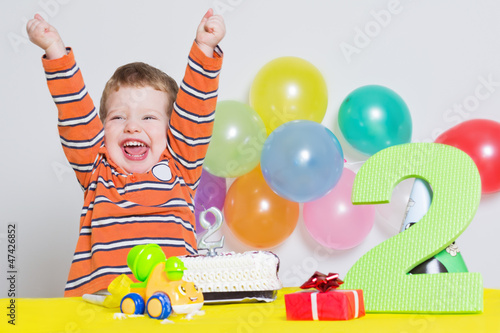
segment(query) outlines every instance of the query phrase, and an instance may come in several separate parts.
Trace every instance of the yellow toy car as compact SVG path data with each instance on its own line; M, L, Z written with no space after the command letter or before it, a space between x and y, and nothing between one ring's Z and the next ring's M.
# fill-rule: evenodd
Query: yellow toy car
M183 273L186 268L181 260L176 257L171 257L166 259L165 255L160 246L156 244L149 244L145 245L139 245L132 248L127 257L127 263L135 277L139 282L130 285L130 292L122 298L120 305L121 312L125 314L142 314L147 313L149 317L156 319L167 319L172 312L179 314L187 314L196 312L200 310L204 302L203 294L196 286L193 282L189 282L182 280Z

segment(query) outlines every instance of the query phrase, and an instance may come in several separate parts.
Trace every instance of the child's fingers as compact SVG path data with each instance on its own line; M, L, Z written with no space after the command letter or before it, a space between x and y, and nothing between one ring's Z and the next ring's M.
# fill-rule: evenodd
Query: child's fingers
M28 33L31 31L35 20L33 19L31 20L30 20L27 22L26 29Z
M199 31L206 30L206 25L208 21L209 21L212 16L213 18L213 10L210 8L205 14L200 23L197 30Z
M207 19L213 16L213 9L211 8L209 8L205 14L203 18L203 19Z
M207 22L212 15L210 14L210 10L208 10L203 17L198 27L198 30L203 27L204 27Z
M35 22L38 26L38 24L43 23L47 23L40 14L35 14L33 19L29 20L28 25L33 25Z
M197 31L196 40L200 43L204 44L212 48L218 44L225 34L225 25L222 16L213 14L213 10L209 9L201 21Z
M224 22L222 18L223 17L213 16L209 18L205 25L205 31L212 33L216 31L220 31L224 29Z
M224 20L222 16L218 15L213 15L215 16L211 16L208 20L207 23L214 24L221 26L224 26Z
M39 20L33 19L29 21L28 20L27 27L27 32L30 33L34 32L41 23Z
M223 22L224 20L222 16L220 15L213 15L208 19L213 20Z
M39 14L37 14L39 13L35 14L34 18L42 22L46 22L43 17Z

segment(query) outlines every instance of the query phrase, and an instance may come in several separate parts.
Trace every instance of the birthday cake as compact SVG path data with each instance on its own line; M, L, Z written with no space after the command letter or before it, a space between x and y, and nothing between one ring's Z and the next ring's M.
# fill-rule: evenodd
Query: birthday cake
M272 301L276 298L277 292L282 286L277 274L279 269L279 260L277 256L271 252L265 251L248 251L250 252L238 253L230 252L224 253L220 253L214 256L206 256L200 255L179 257L184 264L186 268L183 279L189 282L194 282L203 293L206 303L244 301L264 301L268 302Z

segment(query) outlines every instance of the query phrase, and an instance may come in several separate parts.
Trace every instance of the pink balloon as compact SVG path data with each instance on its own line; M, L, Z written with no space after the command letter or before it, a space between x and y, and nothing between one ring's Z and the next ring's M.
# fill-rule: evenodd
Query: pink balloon
M316 241L326 247L339 250L343 250L352 248L358 245L365 239L372 228L375 216L375 207L372 205L353 205L351 201L352 188L355 176L354 172L344 167L343 172L337 184L328 194L317 200L305 203L303 212L304 220L307 230Z

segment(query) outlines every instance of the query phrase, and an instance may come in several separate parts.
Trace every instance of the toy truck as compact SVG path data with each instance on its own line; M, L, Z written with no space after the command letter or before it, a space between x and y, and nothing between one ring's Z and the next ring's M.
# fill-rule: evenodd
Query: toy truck
M122 298L120 305L120 309L122 313L131 315L135 314L137 315L147 313L149 317L156 319L167 319L172 312L179 314L187 314L199 311L204 302L203 294L196 286L193 282L189 282L182 280L183 273L186 268L181 260L176 257L171 257L167 259L160 246L156 244L149 244L145 245L139 245L132 248L127 257L127 263L135 277L139 282L130 285L130 292Z

